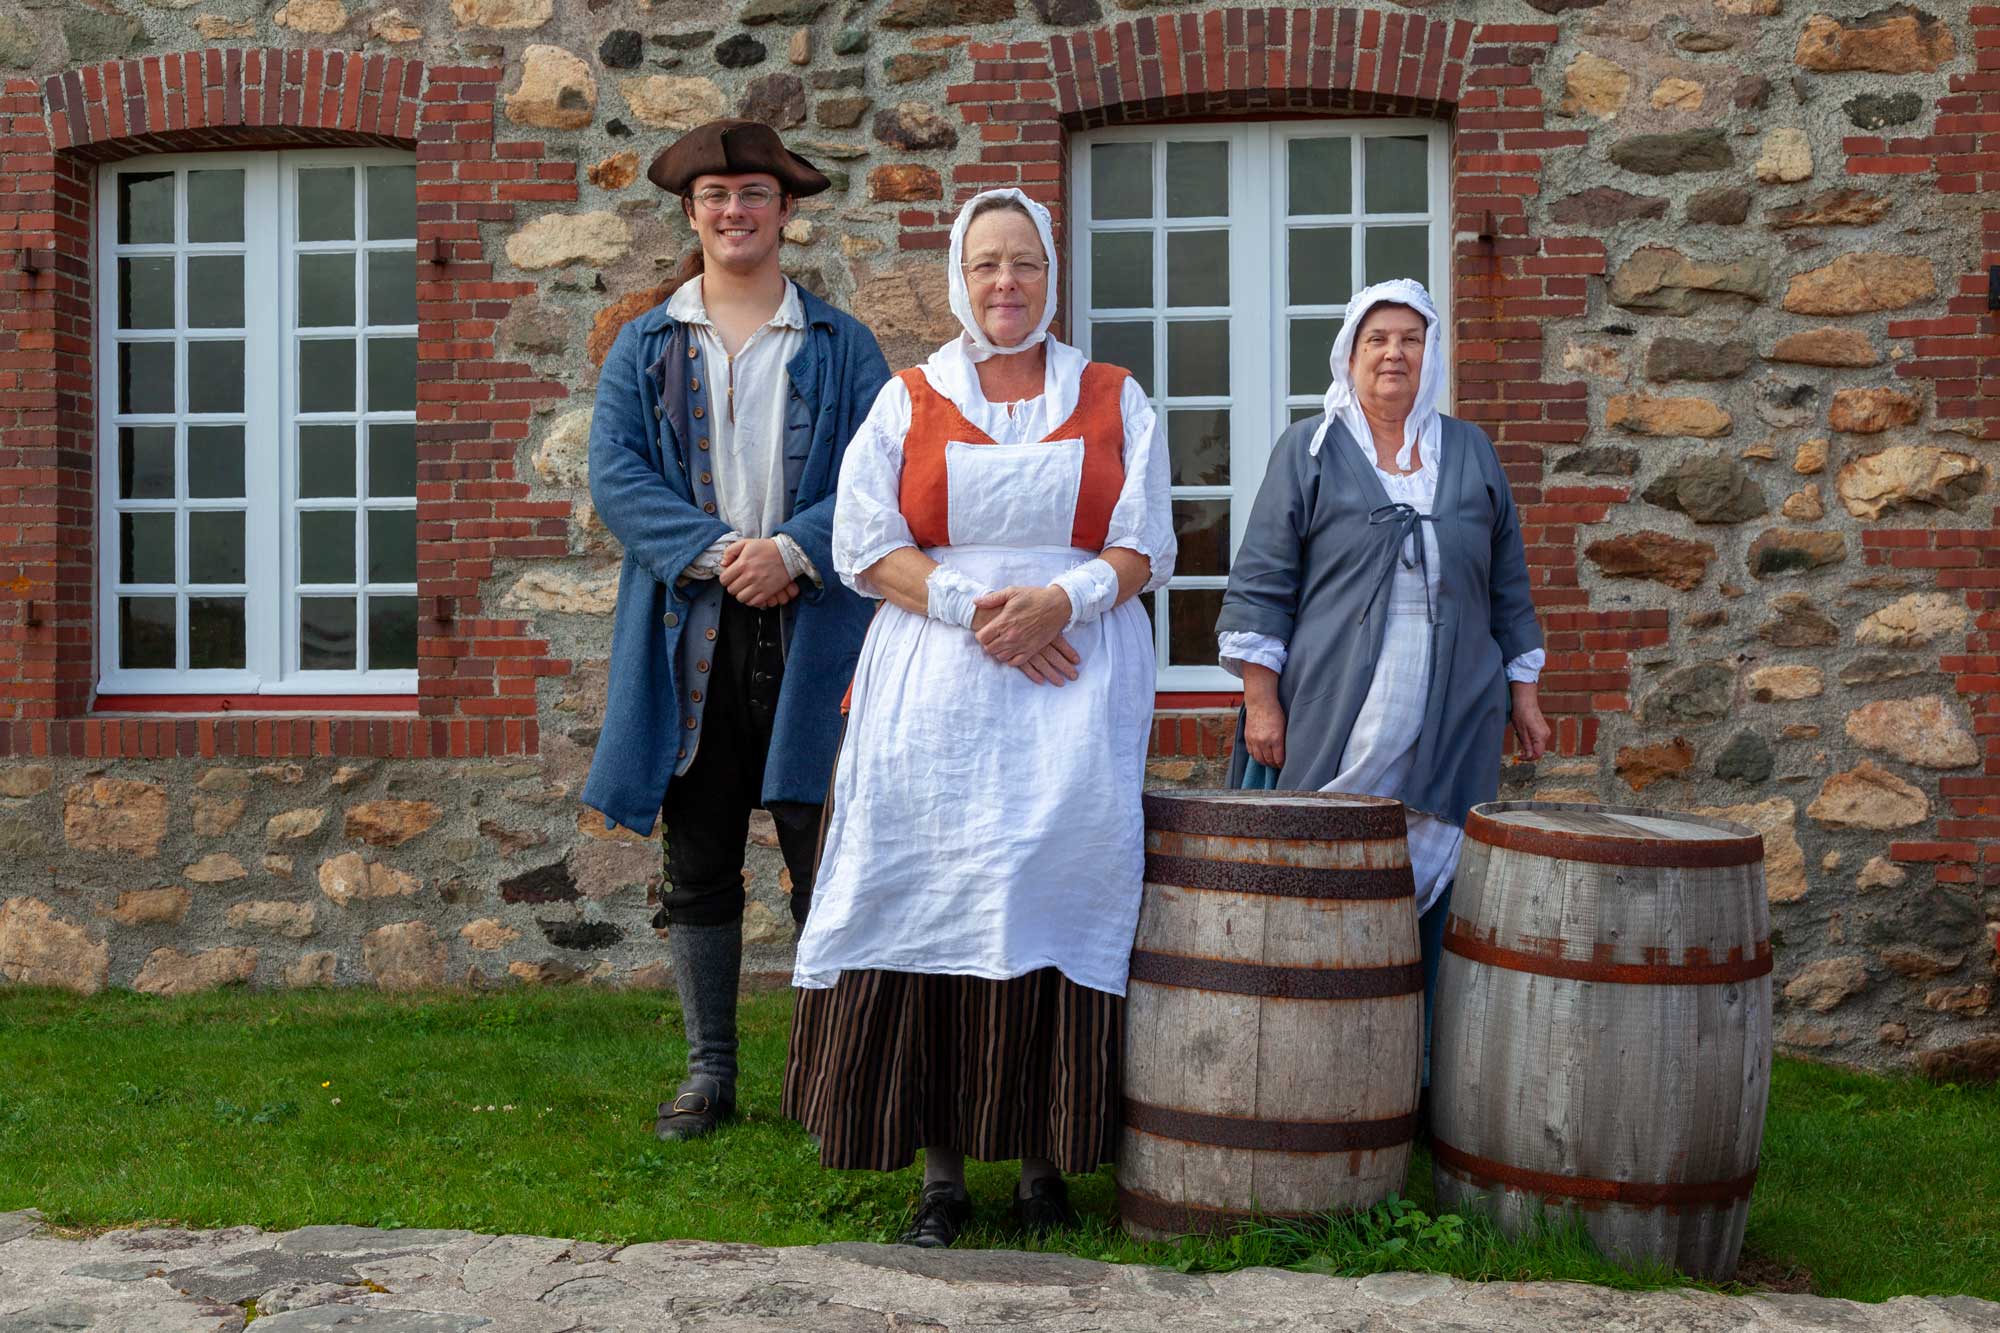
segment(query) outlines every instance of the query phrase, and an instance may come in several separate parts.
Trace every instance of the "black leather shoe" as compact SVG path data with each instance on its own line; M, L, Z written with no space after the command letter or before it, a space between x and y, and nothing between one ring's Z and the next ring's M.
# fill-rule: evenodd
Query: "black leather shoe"
M672 1102L659 1104L654 1133L662 1141L675 1141L699 1138L715 1132L723 1122L733 1118L735 1110L733 1099L714 1096L699 1090L681 1091Z
M1065 1182L1058 1176L1041 1177L1030 1184L1025 1195L1017 1193L1013 1206L1016 1220L1025 1232L1037 1235L1076 1226L1077 1218L1068 1200Z
M913 1223L898 1239L899 1244L922 1248L940 1248L952 1245L971 1221L972 1211L970 1196L963 1188L944 1182L934 1182L923 1187Z

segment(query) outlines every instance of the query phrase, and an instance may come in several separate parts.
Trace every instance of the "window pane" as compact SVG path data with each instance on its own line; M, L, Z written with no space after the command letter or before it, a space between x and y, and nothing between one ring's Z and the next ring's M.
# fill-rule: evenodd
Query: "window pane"
M188 197L189 205L188 240L193 243L223 243L244 241L244 173L241 169L191 170L188 175Z
M1169 217L1227 216L1228 210L1228 144L1224 142L1168 143L1166 163L1166 210Z
M1228 553L1230 534L1229 501L1225 499L1209 500L1173 500L1172 507L1179 550L1175 564L1175 574L1194 575L1226 575L1228 571Z
M1093 322L1091 359L1121 367L1132 373L1148 396L1154 396L1153 327L1151 321L1112 323Z
M1172 321L1167 325L1168 347L1168 395L1175 397L1198 396L1226 396L1229 391L1229 323L1223 320Z
M1291 305L1344 305L1352 291L1351 229L1347 227L1297 228L1289 230L1288 300Z
M244 426L190 426L187 431L189 496L201 498L239 498L245 495Z
M417 599L413 596L372 596L368 599L369 617L369 665L371 670L415 669L417 665Z
M1174 665L1215 666L1217 658L1216 622L1220 614L1224 590L1172 587L1168 596L1168 663Z
M368 238L374 240L415 238L416 233L415 166L372 166L367 168L366 183L368 198Z
M301 241L354 239L354 197L353 170L349 168L316 168L298 171L297 201L298 237Z
M125 597L119 599L119 665L125 669L173 669L175 665L176 633L175 628L175 599L171 597Z
M1365 270L1367 283L1372 284L1394 278L1408 278L1427 283L1429 279L1428 227L1409 227L1369 228L1364 235Z
M1295 424L1306 419L1318 419L1325 415L1323 404L1319 405L1304 405L1292 407L1289 411L1289 424Z
M243 258L239 255L196 255L188 258L188 323L191 328L241 328L244 324Z
M1351 140L1343 137L1293 139L1287 144L1288 212L1292 215L1343 214L1352 211Z
M1149 142L1092 144L1090 148L1091 209L1093 220L1148 218L1152 216L1152 146Z
M1153 237L1150 232L1095 233L1091 239L1091 304L1094 309L1147 308L1152 306L1152 253Z
M119 432L119 497L131 499L161 499L174 497L174 456L175 432L172 426L157 427L120 427Z
M368 385L367 408L369 412L414 411L416 403L416 366L417 344L415 338L372 338L367 341L368 355Z
M375 326L411 325L416 323L416 292L415 254L408 251L374 252L368 255L368 322Z
M1364 193L1366 210L1369 214L1426 212L1428 205L1427 155L1429 141L1423 136L1401 137L1374 136L1364 139Z
M368 492L371 497L414 496L416 478L415 425L378 423L369 426Z
M1171 484L1176 485L1226 485L1229 479L1229 412L1225 409L1175 409L1167 412L1167 432L1171 462Z
M298 256L299 327L351 327L355 322L354 254L349 253L321 254L307 253Z
M368 513L368 581L372 583L414 583L416 579L416 515L413 509L397 510L373 510Z
M299 344L299 410L305 412L353 411L355 407L355 345L352 339L301 340Z
M127 172L117 175L118 203L117 239L120 244L171 244L174 240L174 176L172 172L152 173Z
M170 257L122 258L117 260L119 327L130 329L173 329L175 325L174 287L174 260Z
M172 512L161 513L120 513L119 581L124 584L175 584L175 516Z
M306 584L345 584L354 582L356 525L354 512L350 510L312 510L299 513L300 581Z
M355 495L355 457L352 427L347 425L305 425L298 428L299 446L299 494L302 498L351 497Z
M246 666L245 599L190 597L189 602L189 669L242 669Z
M244 511L211 511L195 510L188 514L190 584L242 584L245 578Z
M175 409L174 361L175 346L169 342L119 343L118 350L118 393L119 411L126 413L172 413Z
M1340 320L1315 318L1295 318L1290 321L1288 393L1321 395L1329 383L1331 349L1339 328Z
M356 667L356 615L354 598L305 597L300 599L300 668L306 670L350 670Z
M187 344L189 369L188 410L192 413L240 413L244 408L244 343L240 340L224 341L192 341Z
M1229 232L1222 230L1191 232L1176 231L1168 234L1168 305L1176 307L1195 306L1227 306L1229 302Z

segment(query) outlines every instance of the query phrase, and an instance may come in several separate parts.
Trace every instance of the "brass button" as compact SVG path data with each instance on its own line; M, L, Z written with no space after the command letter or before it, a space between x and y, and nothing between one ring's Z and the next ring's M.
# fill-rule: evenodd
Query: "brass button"
M700 703L703 697L701 691L697 689L690 692L691 702Z
M698 347L691 345L687 351L688 358L692 360L698 358Z
M704 484L710 484L712 481L711 474L705 471L700 474L700 481Z
M710 450L710 442L708 438L703 437L698 440L698 449L705 451Z
M693 391L699 391L701 386L700 381L698 378L691 378L689 387Z
M696 665L697 672L706 673L710 670L710 663L705 660L699 660Z
M705 414L705 409L697 405L693 410L692 416L696 419L702 419Z
M676 612L670 611L664 614L663 621L664 625L670 628L678 626L679 618Z
M716 639L717 635L717 630L712 627L704 630L704 635L705 639L712 641Z
M698 724L697 719L690 717L685 720L685 728L691 731L697 728Z
M681 747L678 752L678 758L685 758L687 754L685 747Z
M656 420L663 419L663 405L655 404L654 413Z
M716 506L712 501L703 505L704 512L713 515L716 511Z

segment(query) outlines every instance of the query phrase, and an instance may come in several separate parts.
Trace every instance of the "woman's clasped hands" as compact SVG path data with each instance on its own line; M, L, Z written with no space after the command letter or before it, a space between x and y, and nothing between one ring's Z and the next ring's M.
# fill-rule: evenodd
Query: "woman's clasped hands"
M982 595L976 599L972 630L984 650L999 663L1017 668L1037 683L1059 686L1077 678L1080 656L1062 635L1074 612L1069 595L1060 587L1009 586Z

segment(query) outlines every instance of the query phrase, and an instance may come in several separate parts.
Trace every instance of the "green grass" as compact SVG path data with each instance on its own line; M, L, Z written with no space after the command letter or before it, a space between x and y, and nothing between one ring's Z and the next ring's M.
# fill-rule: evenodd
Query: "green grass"
M272 1230L329 1222L533 1233L617 1242L686 1237L782 1244L891 1239L904 1221L919 1175L823 1172L804 1133L777 1114L790 997L782 992L746 1002L742 1120L712 1140L664 1146L649 1135L653 1115L684 1055L676 1007L660 996L575 990L394 998L359 992L219 993L167 1002L120 992L90 998L0 990L0 1210L36 1206L56 1225L91 1229L151 1219L201 1227L252 1224ZM1965 1293L2000 1300L2000 1094L1862 1076L1780 1061L1747 1247L1762 1274L1804 1269L1818 1292L1873 1301L1900 1294ZM1479 1219L1433 1218L1428 1162L1418 1153L1405 1201L1312 1228L1272 1226L1175 1246L1134 1242L1117 1229L1108 1170L1073 1184L1084 1225L1037 1248L1197 1271L1268 1265L1353 1274L1398 1268L1484 1279L1568 1278L1636 1288L1675 1284L1671 1272L1628 1273L1602 1260L1574 1226L1513 1243ZM1006 1223L1009 1166L973 1164L970 1182L980 1206L970 1244L1022 1246Z

